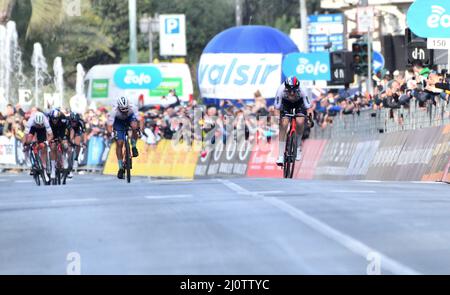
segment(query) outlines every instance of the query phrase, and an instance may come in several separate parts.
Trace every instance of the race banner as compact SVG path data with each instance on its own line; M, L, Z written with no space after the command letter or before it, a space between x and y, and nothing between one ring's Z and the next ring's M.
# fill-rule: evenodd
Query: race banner
M132 175L139 176L164 177L185 178L192 179L194 176L195 168L198 158L198 149L184 143L175 144L174 141L168 140L163 140L158 143L156 147L147 145L142 141L138 139L137 146L140 154L138 158L133 158L133 164ZM103 174L112 175L116 175L118 168L115 143L112 143L110 150L109 155L104 167Z
M103 164L102 161L103 152L105 148L105 145L103 137L95 136L93 136L88 140L87 166L99 166Z
M17 138L13 137L0 136L0 164L3 164L16 165L16 139Z
M251 154L247 172L247 177L263 177L280 178L283 176L283 172L281 168L276 165L276 161L278 157L279 145L278 139L273 138L270 142L266 141L262 142L256 146L255 145Z
M449 181L443 178L448 164L450 160L450 125L446 125L442 129L440 137L438 141L433 150L431 160L429 165L422 178L423 181Z
M352 179L363 179L368 172L369 166L375 156L379 146L380 142L379 140L367 140L358 142L355 148L355 151L351 159L348 167L346 173L347 176Z
M401 152L397 161L395 169L393 170L395 174L391 175L391 180L397 180L401 181L412 180L421 180L431 162L433 152L438 142L439 138L442 133L442 128L432 127L434 128L427 128L408 132L408 136L405 143L404 147Z
M315 176L316 179L345 179L349 178L347 175L347 170L349 166L351 160L355 152L358 141L352 138L344 139L334 139L328 142L323 152L321 159L318 164L316 169Z
M372 180L392 180L396 178L396 168L397 162L404 147L408 136L409 132L404 131L402 132L391 133L381 136L379 145L374 157L370 165L365 179Z
M302 159L295 167L296 172L295 173L294 178L301 179L313 179L314 177L315 171L327 142L326 140L316 140L307 140L303 143L302 150Z

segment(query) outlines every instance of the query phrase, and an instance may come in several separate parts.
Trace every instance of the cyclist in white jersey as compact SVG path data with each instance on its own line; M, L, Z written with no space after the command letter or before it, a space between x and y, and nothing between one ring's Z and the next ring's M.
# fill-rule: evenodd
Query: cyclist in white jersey
M282 166L284 163L284 154L286 142L286 135L287 127L289 123L289 118L285 116L287 113L291 113L295 110L297 125L297 154L296 159L297 161L301 160L301 143L306 119L308 115L312 115L313 111L308 97L301 91L299 80L294 76L287 78L280 86L277 91L275 103L275 108L279 111L280 121L279 144L279 156L276 162L277 165Z
M117 143L116 146L116 153L118 161L119 170L117 176L120 179L124 179L123 154L123 147L126 133L130 126L133 132L131 139L132 153L133 158L138 156L138 151L136 145L137 140L139 135L139 123L138 125L139 116L137 109L133 104L129 103L128 98L124 97L119 97L117 101L109 115L107 123L108 132L112 133L113 128L115 130Z

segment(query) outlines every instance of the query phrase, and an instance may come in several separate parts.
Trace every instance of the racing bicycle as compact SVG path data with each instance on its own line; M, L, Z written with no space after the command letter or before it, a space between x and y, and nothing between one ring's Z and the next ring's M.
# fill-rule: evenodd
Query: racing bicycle
M44 185L49 185L50 183L51 182L46 179L48 178L46 174L47 172L42 163L41 156L40 158L39 151L39 143L37 142L33 142L28 146L30 146L29 151L29 156L31 163L31 173L34 179L35 183L39 186L41 185L41 180Z
M296 114L295 108L292 113L288 113L284 115L290 119L286 135L286 142L284 154L283 173L283 178L293 178L297 153L297 124L296 117L305 117L306 121L305 124L309 124L310 128L311 128L315 125L310 114L307 118L304 114Z

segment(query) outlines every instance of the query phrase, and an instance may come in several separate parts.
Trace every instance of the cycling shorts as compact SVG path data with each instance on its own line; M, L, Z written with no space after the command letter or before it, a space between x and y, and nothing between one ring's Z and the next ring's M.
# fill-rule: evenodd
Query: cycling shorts
M45 128L37 128L36 126L32 126L30 130L30 134L35 135L36 135L38 143L41 143L46 141L47 139L47 133Z

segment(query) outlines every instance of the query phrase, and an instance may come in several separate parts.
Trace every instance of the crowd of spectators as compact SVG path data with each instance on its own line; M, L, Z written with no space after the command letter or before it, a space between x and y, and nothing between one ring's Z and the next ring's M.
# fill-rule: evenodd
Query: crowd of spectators
M237 131L247 139L251 136L261 139L265 137L269 139L278 132L278 121L274 107L268 103L258 90L254 93L254 100L249 101L223 100L219 104L203 105L194 100L187 102L181 102L172 89L167 97L170 97L167 104L140 107L142 138L149 146L154 146L162 139L173 139L175 135L185 140L200 139L214 140L218 136L223 136L225 142L228 135L227 130ZM312 104L316 125L323 129L333 125L334 121L349 115L358 116L362 111L369 110L376 111L386 109L391 111L402 107L407 109L413 104L420 108L444 104L449 105L449 95L442 88L446 88L446 72L439 73L416 63L412 68L405 71L396 71L391 74L383 70L373 76L374 86L373 95L360 92L356 89L351 89L348 84L344 89L334 90L313 89ZM30 110L26 112L18 105L8 105L5 112L0 114L0 135L13 136L20 140L24 137L25 125L30 115L36 108ZM107 140L106 125L108 114L108 108L104 107L90 109L82 115L86 125L85 143L93 136L104 136ZM196 132L196 124L200 127L200 132ZM308 136L307 129L304 137Z

